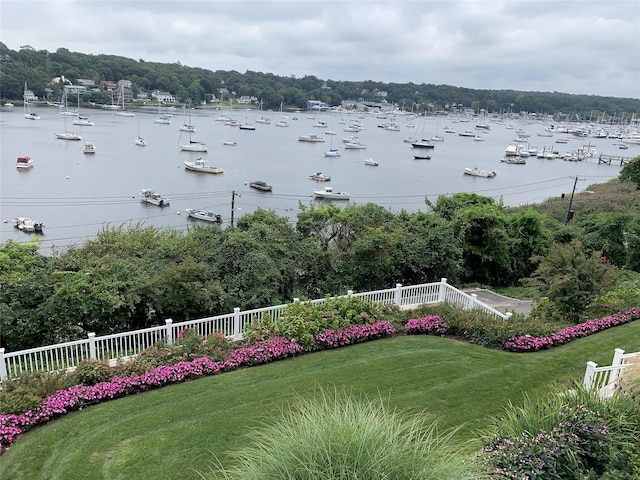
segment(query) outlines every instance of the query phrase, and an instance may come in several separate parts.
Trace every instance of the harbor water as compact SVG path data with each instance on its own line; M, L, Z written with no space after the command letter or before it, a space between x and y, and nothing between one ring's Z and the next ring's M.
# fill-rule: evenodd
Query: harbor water
M489 121L489 129L475 129L477 120L464 121L444 116L410 118L396 116L399 131L380 127L391 120L363 114L356 119L365 128L356 133L343 131L355 117L336 113L288 113L288 127L278 127L280 112L262 112L272 123L256 123L258 110L223 112L241 122L249 122L256 130L242 130L218 120L222 112L211 109L193 109L189 121L196 127L191 139L207 143L208 151L203 153L181 151L177 144L188 142L188 133L178 131L187 119L183 109L174 109L171 124L156 124L157 108L137 109L135 117L125 117L100 109L82 109L81 113L94 123L93 127L72 125L74 118L60 115L56 107L32 106L42 119L26 120L21 107L0 107L0 241L28 241L33 236L14 228L11 217L27 217L44 223L42 250L45 254L95 237L104 228L132 225L185 229L196 222L185 215L187 207L221 214L224 227L231 223L233 198L234 220L259 208L270 209L294 222L300 206L314 204L313 192L327 186L350 193L350 203L373 202L391 210L426 211L425 197L434 202L438 196L467 191L491 197L508 205L532 204L572 191L575 176L579 177L577 192L620 175L620 163L598 164L599 153L632 157L640 155L640 145L629 145L628 150L619 150L618 141L605 138L578 137L556 133L548 137L542 122ZM551 148L561 153L581 149L596 150L595 156L579 161L551 160L528 157L524 166L500 162L519 128L529 136L529 147ZM405 138L430 139L435 136L445 138L428 151L429 160L413 159L418 152ZM209 164L223 169L223 174L208 174L185 170L183 161L194 161L201 156ZM170 199L170 207L142 204L139 193L148 187ZM495 171L496 177L487 178L464 175L464 167ZM357 135L366 149L344 149L343 137ZM33 169L17 170L16 158L26 154L34 160ZM60 140L55 136L67 128L83 136L81 141ZM249 182L260 180L274 187L270 193L249 188ZM331 182L319 183L308 179L316 171L332 176ZM300 142L299 135L315 134L325 139L322 143ZM95 143L96 154L83 154L85 140ZM339 157L324 157L331 148L341 150ZM145 148L133 143L139 135L148 142ZM458 135L469 130L483 140ZM367 157L376 161L378 166L365 165ZM555 143L560 137L569 140L564 144Z

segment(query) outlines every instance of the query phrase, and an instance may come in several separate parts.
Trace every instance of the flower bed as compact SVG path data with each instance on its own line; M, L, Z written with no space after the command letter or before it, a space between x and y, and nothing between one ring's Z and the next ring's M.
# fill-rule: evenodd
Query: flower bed
M581 338L615 326L631 322L640 318L640 308L635 307L623 313L616 313L612 315L598 319L593 319L561 330L547 337L536 337L529 335L512 338L504 343L504 348L509 351L518 352L533 352L567 343L577 338Z
M351 325L343 329L335 330L328 330L322 333L314 335L315 344L317 349L327 349L336 348L374 339L394 335L396 330L389 321L384 320L373 324L355 325Z
M447 333L449 329L449 325L445 322L441 320L440 316L436 315L431 315L418 319L409 319L405 325L404 329L407 334L422 334L443 335Z

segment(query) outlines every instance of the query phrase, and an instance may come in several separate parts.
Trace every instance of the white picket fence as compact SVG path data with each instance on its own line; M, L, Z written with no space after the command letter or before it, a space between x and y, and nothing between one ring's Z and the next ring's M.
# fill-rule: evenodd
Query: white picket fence
M0 348L0 383L7 379L19 377L22 372L52 372L73 369L83 359L100 359L115 364L120 360L135 356L147 348L161 341L171 345L181 332L187 329L194 329L201 335L206 336L218 332L235 339L240 339L245 326L260 320L267 314L273 319L282 316L288 304L276 306L245 311L235 308L233 312L228 314L176 323L170 319L166 320L164 325L133 331L101 336L89 333L86 339L79 340L14 352L5 352L5 348ZM487 313L507 320L512 313L502 313L479 301L474 293L469 295L448 284L446 278L442 278L440 282L411 286L403 286L399 284L390 289L360 293L348 292L346 296L355 296L364 298L383 304L394 304L402 308L410 308L425 304L447 303L464 309L479 309ZM309 301L313 304L325 302L325 298Z
M584 385L586 389L596 389L605 398L613 396L619 386L619 381L620 377L626 368L633 365L640 364L640 352L624 353L624 350L618 348L614 350L614 357L611 365L599 367L595 362L591 361L587 362L584 380Z

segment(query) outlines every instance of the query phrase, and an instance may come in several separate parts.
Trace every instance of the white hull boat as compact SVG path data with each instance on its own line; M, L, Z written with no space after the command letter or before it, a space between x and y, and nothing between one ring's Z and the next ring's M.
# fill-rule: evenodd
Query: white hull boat
M222 218L220 214L215 214L210 211L205 211L189 208L185 210L190 218L194 218L195 219L219 224L222 222Z
M169 206L170 202L168 198L165 198L158 194L152 189L145 189L140 192L142 202L162 207Z
M379 163L371 158L367 158L369 159L365 159L364 163L368 166L379 166Z
M16 168L21 169L28 169L33 167L33 160L28 156L24 155L22 156L18 156L16 164Z
M488 178L492 178L496 176L496 172L490 171L482 170L476 167L474 168L464 168L464 174Z
M85 142L83 149L83 153L88 154L92 154L96 152L96 147L94 143L92 142Z
M212 166L206 163L202 158L198 158L195 162L184 161L185 169L198 172L207 173L218 174L223 173L223 169L218 167Z
M29 233L35 232L40 233L42 232L44 225L40 222L34 221L27 217L13 217L12 220L14 227L22 231Z
M338 192L334 191L332 187L326 187L322 190L313 192L315 198L333 200L341 200L346 201L350 199L350 194L347 192Z

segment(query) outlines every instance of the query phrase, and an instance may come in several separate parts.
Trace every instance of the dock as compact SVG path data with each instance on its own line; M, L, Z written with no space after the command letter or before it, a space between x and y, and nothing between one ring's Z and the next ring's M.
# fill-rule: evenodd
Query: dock
M632 158L630 157L611 155L600 154L598 161L599 164L606 164L611 165L612 163L617 164L618 162L621 167L626 165Z

